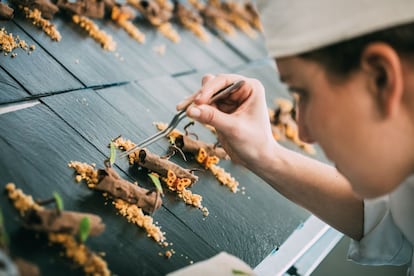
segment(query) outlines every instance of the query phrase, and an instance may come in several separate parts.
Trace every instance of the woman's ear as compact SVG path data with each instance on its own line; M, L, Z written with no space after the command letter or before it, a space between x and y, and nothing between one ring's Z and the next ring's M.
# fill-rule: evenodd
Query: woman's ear
M367 73L369 91L370 89L378 104L379 110L383 116L388 117L396 113L400 105L403 94L403 83L402 66L400 58L397 53L392 47L385 43L378 42L369 44L362 53L361 58L361 66L363 71Z

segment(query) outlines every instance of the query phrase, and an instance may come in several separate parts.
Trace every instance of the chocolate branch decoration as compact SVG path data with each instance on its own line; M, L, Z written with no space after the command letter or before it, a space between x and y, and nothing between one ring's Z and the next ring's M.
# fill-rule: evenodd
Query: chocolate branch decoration
M59 8L54 4L48 0L13 0L10 2L17 7L21 6L29 8L30 10L34 10L36 9L42 14L43 18L48 19L52 19L54 16L59 10Z
M24 222L24 226L29 229L47 234L49 241L55 243L62 245L65 250L65 255L73 260L76 264L82 266L86 275L110 275L106 262L97 254L89 249L86 245L76 240L75 236L80 230L79 226L84 218L88 219L90 223L91 235L98 235L104 230L104 226L101 221L100 217L92 214L58 210L50 210L46 209L35 201L30 195L26 195L21 189L17 189L13 183L6 184L6 190L10 199L12 200L14 207L19 211ZM49 199L43 203L51 202Z
M173 148L180 148L183 152L192 154L197 162L202 165L205 169L209 169L220 183L227 186L235 194L238 190L239 182L227 172L222 168L217 165L221 159L229 159L229 157L223 148L216 145L206 143L200 140L195 140L189 137L187 130L188 126L192 125L192 122L185 127L186 134L185 135L176 129L168 135ZM164 123L155 123L156 127L160 130L164 129L167 125Z
M103 191L103 196L113 198L113 204L122 216L126 217L128 221L142 228L144 228L148 235L160 244L164 245L165 238L164 234L159 227L154 224L151 216L145 215L143 211L151 213L160 208L162 201L160 197L159 192L148 190L121 178L113 169L108 167L104 169L95 169L93 165L76 161L72 161L67 165L77 171L75 178L77 182L84 180L89 188L96 190Z
M56 210L42 209L31 209L26 211L23 217L24 225L25 227L33 230L42 232L65 233L72 235L76 235L79 231L79 226L82 219L88 218L91 224L91 230L90 235L95 236L101 234L104 230L104 226L102 223L101 218L95 215L69 211L56 212Z
M115 170L111 168L107 168L104 170L98 170L99 183L95 185L94 189L110 193L114 198L119 198L129 203L134 204L143 209L146 213L151 213L160 208L162 200L156 191L148 190L132 183L126 180L121 178Z
M57 0L56 5L62 10L72 15L76 15L83 16L91 18L100 19L104 18L105 12L105 5L104 1L100 0L78 0L74 1L62 0Z
M167 159L150 152L148 149L138 149L129 155L129 160L131 165L135 164L141 167L143 167L156 174L163 180L171 191L175 191L178 195L186 204L191 205L201 210L204 216L208 216L208 209L201 204L202 200L202 196L191 192L188 188L196 182L198 181L198 177L191 172L191 170L185 169ZM121 137L117 137L113 142L119 149L127 151L136 145L129 140L125 140Z
M5 3L0 2L0 20L11 20L13 17L14 13L14 9L11 8Z

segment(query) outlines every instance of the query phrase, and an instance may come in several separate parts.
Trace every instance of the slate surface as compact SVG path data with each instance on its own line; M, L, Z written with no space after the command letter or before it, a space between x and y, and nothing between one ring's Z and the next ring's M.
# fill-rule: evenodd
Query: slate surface
M54 42L25 19L17 17L11 22L0 22L10 32L18 34L30 44L36 44L36 50L30 55L17 51L18 57L0 56L0 111L13 102L23 103L40 98L40 103L32 107L0 115L0 189L10 181L36 198L50 197L53 191L59 192L65 203L65 209L95 213L101 216L107 229L101 236L88 238L87 244L93 250L106 252L105 260L115 275L163 275L194 262L206 259L224 250L239 257L253 267L284 241L310 214L288 201L248 170L228 161L221 161L220 165L240 182L240 192L233 194L207 171L199 170L195 172L200 180L190 190L203 196L203 204L210 212L209 217L203 217L201 211L185 204L172 192L166 191L161 209L154 214L154 218L161 226L176 253L168 260L158 255L166 250L147 237L143 230L132 225L117 214L113 206L98 193L89 190L84 184L75 184L73 170L66 166L70 160L94 163L99 167L109 153L108 144L111 139L119 135L136 142L156 132L153 121L168 122L174 113L176 103L197 90L205 73L238 73L261 79L267 91L267 99L270 105L276 96L289 96L278 81L273 62L266 57L262 37L252 39L240 32L232 38L209 28L210 42L202 42L188 31L174 24L181 37L181 43L174 44L147 24L139 20L134 22L146 35L146 43L140 45L110 21L94 21L118 43L116 52L105 51L73 23L59 16L52 19L63 36L61 42ZM27 259L39 265L44 275L80 275L81 270L59 254L60 248L46 244L44 237L22 228L19 216L8 200L5 194L1 194L0 205L5 217L5 225L10 238L10 249L13 254ZM132 181L137 180L143 187L152 187L145 174L123 160L118 160L115 167L121 176ZM197 124L188 129L199 135L200 139L213 143L217 138L204 126ZM165 138L147 148L160 155L166 152L169 144ZM201 168L191 158L186 162L177 154L170 160L186 168ZM153 48L165 44L165 55L158 54ZM181 129L189 120L179 124Z
M25 33L15 23L8 21L0 21L2 27L5 27L8 32L17 35L29 45L35 45L36 49L29 55L21 49L16 49L17 56L14 59L9 56L1 56L0 66L7 72L22 86L32 95L49 93L77 89L84 86L68 71L57 62L54 57L51 56L40 47L39 44ZM38 30L32 26L31 26L31 29Z
M25 99L29 97L29 95L7 72L0 68L0 103L7 103Z
M72 160L95 162L98 166L105 157L92 145L84 139L73 129L44 105L40 104L30 108L2 115L0 127L1 138L0 142L1 156L9 156L0 160L1 170L0 175L2 190L7 182L13 182L26 193L32 195L36 199L50 198L54 190L62 196L66 210L74 210L94 213L100 215L106 225L105 232L99 237L90 237L87 243L93 250L106 252L105 259L113 273L120 275L129 275L139 270L141 275L161 275L188 264L192 261L198 261L219 252L210 246L183 223L168 211L163 209L155 213L154 218L167 234L167 240L174 243L173 247L177 255L175 259L167 260L157 255L160 252L165 253L164 249L148 238L142 229L132 225L123 218L117 215L113 206L109 203L105 206L105 201L100 194L90 190L85 185L75 183L73 170L67 167L67 163ZM44 275L52 275L57 272L69 275L74 275L80 272L67 270L73 265L59 255L59 248L51 249L42 237L37 238L32 234L22 231L18 213L9 203L6 195L2 192L1 199L7 232L11 233L10 247L12 254L25 258L39 264ZM187 246L190 241L192 246Z

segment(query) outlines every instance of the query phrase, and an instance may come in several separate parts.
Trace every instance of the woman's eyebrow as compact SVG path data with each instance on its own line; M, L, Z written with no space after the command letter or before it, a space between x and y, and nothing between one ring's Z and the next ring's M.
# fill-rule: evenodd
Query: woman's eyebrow
M302 95L306 93L306 90L302 88L293 86L288 86L288 91L291 93L296 93L300 95Z
M288 74L284 74L286 75L280 75L280 77L279 77L281 82L286 84L287 86L287 88L290 93L305 94L306 92L306 90L302 88L294 86L289 85L288 82L291 78L292 77Z

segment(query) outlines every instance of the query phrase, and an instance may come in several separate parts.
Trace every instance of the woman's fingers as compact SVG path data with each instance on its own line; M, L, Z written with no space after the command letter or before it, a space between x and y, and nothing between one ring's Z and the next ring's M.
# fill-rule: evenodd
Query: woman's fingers
M203 76L202 81L202 86L209 81L214 78L216 77L212 74L207 74Z
M187 115L192 118L203 124L209 124L220 129L224 128L228 128L232 124L232 120L229 120L228 114L221 112L214 107L210 105L202 105L197 105L199 106L194 105L190 107L187 111Z
M233 74L227 74L219 75L215 76L211 74L208 74L203 77L202 82L202 87L196 92L179 103L176 107L177 110L181 110L185 108L193 102L198 105L201 104L208 103L213 94L225 87L241 79L245 79L242 76Z
M221 74L223 75L218 75L214 77L210 75L203 79L203 85L198 92L196 97L194 99L195 104L199 104L197 105L208 103L213 94L222 89L230 85L239 80L245 79L244 77L239 75L233 74Z

